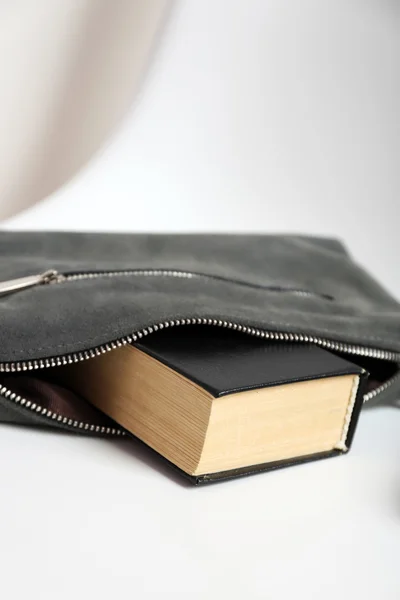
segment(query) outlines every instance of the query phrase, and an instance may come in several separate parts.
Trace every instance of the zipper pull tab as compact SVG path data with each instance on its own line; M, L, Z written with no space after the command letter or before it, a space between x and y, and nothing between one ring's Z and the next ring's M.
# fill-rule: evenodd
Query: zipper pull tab
M9 294L39 285L42 285L52 283L58 283L64 280L64 276L59 274L56 270L49 270L41 274L24 277L0 282L0 296Z

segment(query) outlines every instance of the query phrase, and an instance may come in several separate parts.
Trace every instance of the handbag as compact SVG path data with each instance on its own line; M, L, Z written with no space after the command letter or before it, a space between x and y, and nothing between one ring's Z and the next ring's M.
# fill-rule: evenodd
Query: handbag
M53 367L85 361L128 344L133 344L159 330L190 326L227 329L270 341L313 344L342 355L370 372L370 384L363 401L387 401L400 393L400 305L365 270L354 262L342 243L334 239L298 235L128 234L60 232L24 232L2 231L0 235L0 421L56 428L84 434L117 437L127 434L120 426L78 396L47 381L41 375Z

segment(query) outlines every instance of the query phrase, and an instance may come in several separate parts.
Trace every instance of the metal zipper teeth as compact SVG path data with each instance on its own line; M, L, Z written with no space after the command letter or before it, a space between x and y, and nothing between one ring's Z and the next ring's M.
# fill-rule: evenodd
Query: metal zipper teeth
M376 388L365 394L363 399L365 403L375 398L380 394L386 391L391 387L398 381L400 380L400 369L397 373L387 380L382 384Z
M64 275L60 274L56 276L52 283L62 283L90 279L121 277L137 276L150 277L169 277L187 279L209 279L233 284L279 292L293 294L305 297L314 297L327 300L334 300L329 295L296 288L290 288L258 285L238 280L233 280L217 275L210 275L199 273L186 271L163 269L126 269L128 270L100 271L81 273L73 273Z
M67 281L73 281L89 279L94 279L106 277L113 277L140 276L151 277L149 276L159 277L164 276L168 277L185 278L189 279L203 277L209 277L207 276L192 272L175 270L161 269L125 269L127 270L104 271L100 271L81 273L75 273L63 275L59 281L61 283Z
M70 419L52 411L17 394L5 386L0 385L0 395L8 400L48 419L79 430L113 436L122 436L126 435L124 430L117 428L107 427Z
M230 329L272 341L284 341L298 343L311 343L335 351L355 356L364 356L396 363L400 363L400 353L384 350L338 342L316 336L297 333L293 333L266 331L232 322L209 318L189 318L166 321L159 323L113 341L88 350L56 357L36 360L7 363L0 363L0 372L17 372L30 371L66 365L91 359L125 345L134 343L144 337L156 331L172 327L188 325L203 325L220 327ZM400 372L374 390L366 394L364 400L369 400L386 390L400 377ZM44 413L45 409L35 405L33 410ZM33 408L24 402L26 408ZM50 415L52 419L59 419ZM78 428L82 428L80 422ZM86 428L87 423L82 426Z

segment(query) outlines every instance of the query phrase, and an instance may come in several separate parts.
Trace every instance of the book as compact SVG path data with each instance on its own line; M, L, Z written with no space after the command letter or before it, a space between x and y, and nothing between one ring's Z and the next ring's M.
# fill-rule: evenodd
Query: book
M134 345L127 345L87 361L58 368L66 384L197 482L202 482L342 453L349 449L362 401L362 390L365 370L315 345L274 343L229 331L214 331L185 328L186 331L165 331L154 334Z

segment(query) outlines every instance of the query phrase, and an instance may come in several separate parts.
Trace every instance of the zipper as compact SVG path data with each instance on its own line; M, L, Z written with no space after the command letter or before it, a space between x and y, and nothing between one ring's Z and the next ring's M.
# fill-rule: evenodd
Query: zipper
M126 269L128 270L105 271L99 271L61 275L61 280L54 280L58 283L100 278L107 277L118 277L141 276L148 277L168 277L188 279L202 279L219 281L237 285L259 289L266 289L273 292L280 292L328 300L335 300L330 295L292 287L265 285L230 279L219 275L213 275L187 271L164 269Z
M48 419L81 431L89 431L95 433L99 433L110 436L122 436L126 435L125 431L118 427L112 428L76 420L70 419L28 400L22 396L18 395L8 388L6 386L0 385L0 396L35 413L48 418Z
M293 343L307 343L352 356L361 356L393 362L400 366L400 352L389 351L370 347L339 342L318 336L299 333L268 331L234 322L210 318L186 318L160 322L108 343L83 351L37 360L0 363L0 372L22 372L55 367L89 360L125 345L134 343L146 336L163 329L188 325L201 325L227 328L271 341L285 341ZM10 293L38 285L62 283L69 281L98 278L104 276L108 277L136 275L149 276L162 276L190 278L203 276L195 273L169 270L135 270L82 273L63 275L54 270L49 270L40 275L15 279L0 283L0 295ZM109 428L79 421L74 421L29 401L13 392L5 386L0 386L0 395L34 412L75 429L115 436L126 435L122 428ZM368 402L387 390L400 379L400 368L397 373L373 390L364 395L364 402Z
M265 289L274 292L288 293L302 296L313 297L326 300L333 300L334 298L327 294L315 292L298 288L281 286L263 285L239 280L235 280L218 275L205 274L180 270L160 269L129 269L125 270L102 271L62 274L55 270L50 270L41 274L0 282L0 296L15 293L19 291L39 285L48 284L70 282L102 278L127 277L167 277L189 279L202 279L218 281L258 289Z

